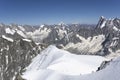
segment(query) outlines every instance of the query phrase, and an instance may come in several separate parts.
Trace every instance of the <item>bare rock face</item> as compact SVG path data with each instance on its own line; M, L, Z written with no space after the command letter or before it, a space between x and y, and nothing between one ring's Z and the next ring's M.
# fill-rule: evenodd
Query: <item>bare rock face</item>
M100 66L100 68L99 66L97 71L99 71L105 68L109 65L112 60L110 61L103 61Z
M35 57L39 52L40 54L40 46L36 45L31 39L31 42L26 41L22 39L14 40L14 42L11 42L1 37L0 38L0 50L1 48L0 53L0 79L3 80L13 80L13 79L15 76L16 75L19 73L20 74L23 72L25 67L30 63L32 58Z
M98 23L97 27L96 25L95 33L98 34L104 34L106 39L105 40L102 45L103 45L103 47L105 51L105 53L109 54L108 48L109 49L110 49L114 52L119 49L120 49L120 44L119 46L120 42L120 19L116 18L114 19L110 19L108 20L102 17Z
M22 78L20 74L18 74L16 75L14 80L26 80Z

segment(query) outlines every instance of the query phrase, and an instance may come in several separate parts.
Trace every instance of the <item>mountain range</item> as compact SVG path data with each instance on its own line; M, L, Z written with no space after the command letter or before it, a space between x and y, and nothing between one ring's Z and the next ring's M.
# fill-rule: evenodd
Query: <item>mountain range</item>
M12 24L8 25L1 23L0 26L0 72L0 80L14 80L17 75L21 75L22 73L26 71L26 69L25 68L30 65L31 61L38 55L43 53L40 53L45 50L48 46L53 45L60 49L60 50L64 50L76 55L95 55L104 57L108 59L112 59L118 57L120 53L120 28L120 19L116 18L112 19L107 19L102 16L99 20L97 24L65 24L63 23L51 25L43 24L45 25L34 25L36 26L28 25L24 25Z

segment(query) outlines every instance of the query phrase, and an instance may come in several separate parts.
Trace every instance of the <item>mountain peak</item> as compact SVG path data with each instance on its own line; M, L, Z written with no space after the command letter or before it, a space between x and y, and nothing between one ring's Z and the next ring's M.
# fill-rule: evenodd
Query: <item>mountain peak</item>
M105 17L101 16L98 22L97 27L97 28L101 28L101 29L105 27L110 28L114 28L115 27L119 28L120 27L119 22L120 24L120 19L116 18L112 18L106 19Z
M105 17L103 16L99 17L102 19L105 19Z
M62 20L59 24L58 22L58 25L65 25L65 24Z
M97 27L97 28L101 28L105 27L105 26L107 19L105 17L101 16L98 22Z
M39 26L41 27L42 28L46 25L43 24Z

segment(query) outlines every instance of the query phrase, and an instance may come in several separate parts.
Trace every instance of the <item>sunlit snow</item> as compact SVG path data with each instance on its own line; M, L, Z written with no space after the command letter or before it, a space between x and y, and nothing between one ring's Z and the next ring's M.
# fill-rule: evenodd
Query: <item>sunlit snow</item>
M66 51L58 49L55 46L50 46L46 49L40 54L38 56L33 59L31 64L26 68L26 72L23 75L22 77L28 80L47 80L46 78L48 78L48 80L57 80L52 78L54 76L55 79L55 75L57 75L59 78L61 75L68 75L68 76L78 76L78 75L89 74L89 73L95 72L102 62L103 61L106 59L102 57L99 56L88 56L88 55L75 55L75 54L72 54ZM47 77L51 77L51 79ZM52 77L51 77L52 74Z

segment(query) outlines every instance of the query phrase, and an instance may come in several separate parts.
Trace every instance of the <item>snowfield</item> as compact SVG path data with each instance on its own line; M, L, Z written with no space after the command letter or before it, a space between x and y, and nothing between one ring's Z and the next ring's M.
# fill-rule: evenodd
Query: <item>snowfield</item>
M62 50L59 49L54 46L50 46L43 51L38 56L33 59L31 64L26 68L26 72L24 72L22 76L24 79L31 80L65 80L63 79L70 80L81 80L79 79L82 74L83 77L83 75L92 73L96 72L96 71L102 62L102 61L106 60L105 58L98 56L82 55L78 55L72 54L66 51ZM67 79L67 78L71 78L72 79Z
M120 57L119 57L115 59L111 62L110 63L106 68L97 72L91 74L80 76L72 77L74 76L65 77L65 79L63 80L120 80Z

